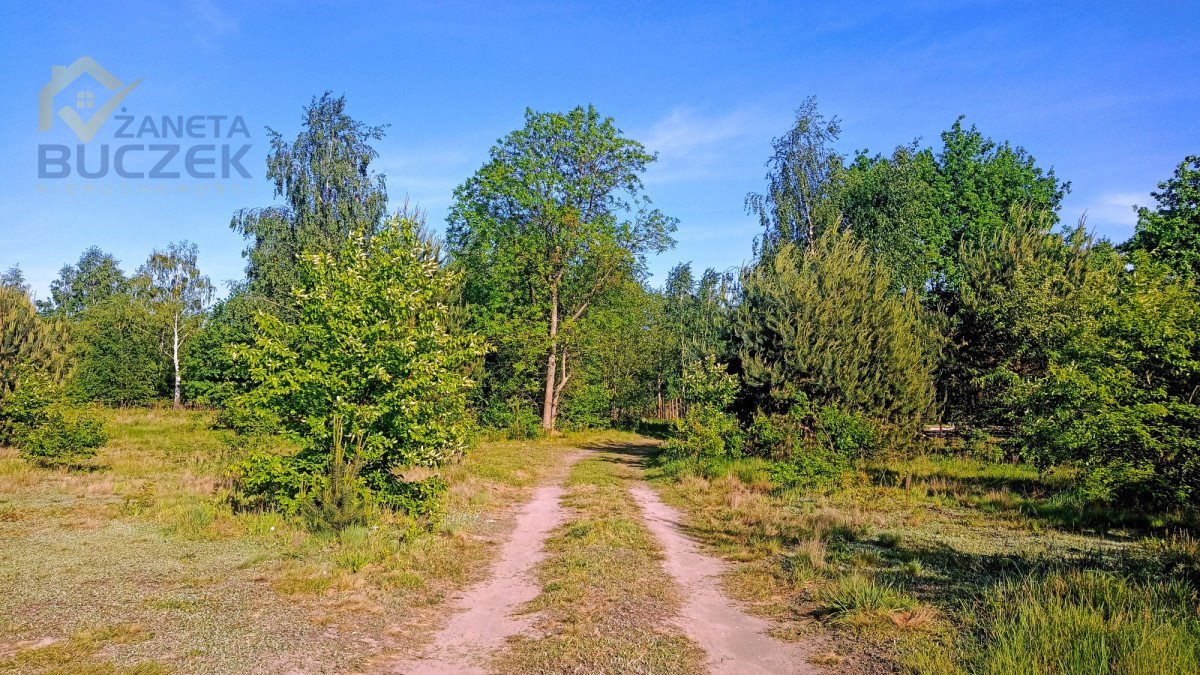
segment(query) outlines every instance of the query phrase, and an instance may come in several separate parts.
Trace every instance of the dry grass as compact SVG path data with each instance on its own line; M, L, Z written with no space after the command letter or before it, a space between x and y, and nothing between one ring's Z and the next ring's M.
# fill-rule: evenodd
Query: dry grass
M492 664L498 672L513 673L688 673L704 671L704 653L671 622L681 606L678 591L661 567L662 554L652 534L643 525L640 511L628 492L628 483L640 477L627 448L612 448L581 461L570 473L565 504L574 510L574 517L554 532L546 544L550 556L537 571L544 590L526 609L538 613L537 637L522 636L512 640L509 649Z
M224 470L233 458L206 414L165 410L124 410L109 413L112 438L84 471L47 470L27 465L13 450L0 448L0 624L0 671L49 672L84 664L87 672L157 672L163 669L209 673L236 672L346 671L367 668L377 656L423 639L450 594L482 577L510 523L509 510L554 468L568 446L590 441L589 435L532 442L488 443L442 473L452 484L442 520L431 531L413 533L405 518L332 536L310 534L275 513L234 513L224 499ZM134 641L102 637L115 626L153 627Z
M837 653L850 655L848 670L862 667L863 653L881 655L880 668L904 667L915 672L960 672L971 648L972 602L1011 575L1036 572L1048 565L1117 565L1132 547L1126 541L1068 528L1070 522L1051 510L1066 476L1060 472L1041 475L1029 466L991 464L970 459L923 457L866 468L837 487L823 490L779 492L763 479L759 461L735 462L702 478L667 464L650 471L652 481L665 499L686 513L688 533L734 564L723 582L724 590L759 614L777 621L777 634L803 636L817 630L831 632L841 641ZM1171 567L1190 571L1189 562L1180 562Z

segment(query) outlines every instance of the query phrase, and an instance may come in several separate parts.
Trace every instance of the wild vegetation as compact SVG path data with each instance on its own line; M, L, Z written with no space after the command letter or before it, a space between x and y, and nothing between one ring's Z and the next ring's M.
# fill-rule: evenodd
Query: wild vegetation
M678 590L653 578L659 553L626 489L646 462L651 482L685 514L688 534L733 563L724 588L776 623L780 636L835 635L824 664L883 662L916 672L1185 673L1200 670L1200 548L1194 536L1200 499L1200 158L1187 157L1139 212L1136 235L1118 245L1061 222L1060 205L1070 187L1023 149L956 120L933 148L907 143L884 155L839 153L840 124L808 100L769 151L765 190L745 200L762 225L752 262L733 273L674 266L661 287L650 285L646 257L669 250L679 223L653 206L641 178L656 156L589 105L561 113L531 111L455 192L444 244L408 204L389 216L386 181L372 167L384 129L349 117L345 100L325 94L307 105L294 142L273 131L267 170L282 205L238 211L230 226L246 238L246 277L217 303L194 244L170 243L128 276L114 257L93 246L61 270L46 299L35 302L18 267L3 274L0 301L0 525L10 534L3 583L29 602L7 592L0 668L47 671L71 661L154 669L246 669L260 648L293 660L314 644L321 664L365 668L386 648L322 641L314 625L358 621L381 641L419 640L448 590L481 578L507 508L549 472L563 447L586 444L599 429L633 429L666 441L632 468L601 452L575 467L567 485L575 519L552 534L537 601L545 636L513 640L498 662L506 671L564 671L603 661L613 670L703 671L701 652L670 624ZM47 615L57 593L83 593L90 578L101 611L89 625L80 614ZM262 587L303 601L271 627L253 622ZM214 617L232 614L255 626L231 655L212 645L232 639ZM37 575L46 546L63 551L49 574ZM273 633L294 636L294 649L269 646ZM91 555L94 575L71 575ZM38 629L66 637L41 645Z

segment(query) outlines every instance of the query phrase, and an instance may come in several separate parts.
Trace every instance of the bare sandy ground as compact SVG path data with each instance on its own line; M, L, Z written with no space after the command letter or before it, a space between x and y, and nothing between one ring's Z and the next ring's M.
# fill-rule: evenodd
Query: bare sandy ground
M534 599L541 590L534 577L535 567L545 556L544 543L550 532L566 520L567 511L561 504L563 478L569 469L585 453L577 452L565 458L562 468L553 483L536 488L531 500L524 505L516 516L516 526L509 539L504 543L490 577L469 590L454 602L453 614L447 626L435 636L427 649L411 659L398 663L392 668L393 672L418 674L480 674L489 672L487 665L489 658L502 647L506 639L532 626L535 618L531 615L514 616L513 612L521 605Z
M799 644L781 641L768 635L769 621L747 615L719 592L720 575L724 570L724 562L700 552L695 543L682 533L679 526L680 514L662 501L652 489L642 483L631 487L631 493L642 510L647 526L659 540L665 555L664 568L679 583L686 601L679 622L680 628L707 652L709 669L716 675L793 674L821 673L825 671L807 661L810 652Z

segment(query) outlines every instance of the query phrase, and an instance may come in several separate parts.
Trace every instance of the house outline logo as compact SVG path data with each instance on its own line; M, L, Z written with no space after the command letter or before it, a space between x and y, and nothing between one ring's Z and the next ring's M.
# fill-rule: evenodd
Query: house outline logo
M54 116L54 97L84 74L89 75L110 92L117 92L85 122L72 106L66 105L58 110L57 114L75 133L83 143L89 142L124 99L144 78L140 78L129 85L125 85L111 73L90 57L83 56L69 66L55 65L51 67L51 79L41 90L39 96L39 132L46 132L52 128ZM80 93L89 95L82 100L89 104L95 99L89 91Z

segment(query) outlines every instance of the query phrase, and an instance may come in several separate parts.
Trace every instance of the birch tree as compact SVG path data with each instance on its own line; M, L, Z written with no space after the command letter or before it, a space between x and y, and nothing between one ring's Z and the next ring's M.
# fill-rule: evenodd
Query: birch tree
M201 274L197 265L198 247L193 243L184 241L170 244L165 250L155 250L139 272L146 286L145 293L151 313L163 323L163 348L172 363L174 407L181 406L181 384L180 353L182 346L203 324L206 309L213 297L214 288L208 277Z

